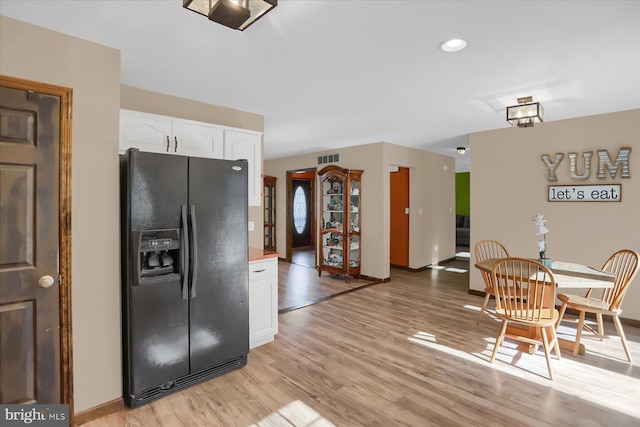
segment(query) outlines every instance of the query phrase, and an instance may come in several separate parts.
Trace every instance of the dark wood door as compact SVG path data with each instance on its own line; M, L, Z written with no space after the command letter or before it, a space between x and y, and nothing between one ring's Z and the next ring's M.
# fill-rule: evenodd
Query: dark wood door
M397 172L390 172L390 264L405 267L409 267L409 215L407 211L409 208L409 168L400 168Z
M0 91L0 404L25 403L61 403L60 373L60 330L58 257L59 253L59 173L60 97L2 87Z

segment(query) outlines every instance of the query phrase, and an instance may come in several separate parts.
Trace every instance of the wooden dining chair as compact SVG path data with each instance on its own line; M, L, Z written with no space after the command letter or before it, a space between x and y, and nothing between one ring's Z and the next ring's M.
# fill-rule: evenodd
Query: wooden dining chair
M568 307L579 311L579 316L573 355L577 355L583 328L587 328L602 340L604 336L603 315L608 315L612 316L614 324L619 335L629 363L632 363L632 358L619 317L622 312L621 306L628 287L638 272L639 266L639 254L633 250L625 249L616 252L606 261L602 269L615 275L614 287L601 290L602 294L600 298L592 296L595 289L589 289L584 297L570 294L559 294L558 297L562 302L558 324L562 321L567 308ZM586 312L595 314L598 326L597 332L588 325L584 323Z
M509 253L504 245L498 241L485 239L477 242L474 247L476 262L480 262L490 258L501 258L508 257ZM487 272L481 271L481 274L485 284L485 297L476 324L479 324L487 307L488 302L491 296L494 293L492 284L491 274Z
M505 337L529 344L542 345L544 350L550 379L553 380L553 373L550 356L550 350L554 348L557 359L561 359L561 355L555 329L559 316L558 311L555 307L556 283L552 272L546 267L536 261L530 259L513 257L507 257L496 262L492 270L492 280L496 303L496 313L502 320L501 328L495 344L491 359L493 364L499 348L502 344ZM516 328L510 331L506 330L509 324L516 324L525 326L534 333L519 333L524 329Z

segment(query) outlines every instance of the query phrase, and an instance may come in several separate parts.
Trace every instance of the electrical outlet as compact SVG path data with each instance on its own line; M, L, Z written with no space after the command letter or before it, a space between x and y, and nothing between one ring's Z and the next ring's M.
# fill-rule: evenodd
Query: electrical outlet
M250 231L250 232L255 230L255 225L254 221L249 221L248 224L248 231Z

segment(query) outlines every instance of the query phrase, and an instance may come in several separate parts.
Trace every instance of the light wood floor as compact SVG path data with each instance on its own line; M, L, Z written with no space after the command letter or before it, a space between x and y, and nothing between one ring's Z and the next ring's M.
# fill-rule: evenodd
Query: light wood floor
M302 248L292 248L292 263L298 265L314 268L316 267L316 255L314 247L306 247Z
M556 381L548 381L544 355L540 352L534 355L517 353L509 343L502 347L494 364L488 363L500 323L485 315L479 327L474 324L483 298L467 294L468 273L443 270L428 270L416 273L392 269L392 282L375 285L279 316L280 331L274 342L252 350L246 367L134 410L126 410L86 424L87 427L112 426L346 426L630 426L640 424L640 329L625 325L625 330L635 361L629 365L610 319L605 320L607 332L611 337L603 342L582 336L588 353L575 358L565 351L562 360L552 359ZM560 335L569 336L576 331L569 325L560 327ZM448 265L463 270L468 268L468 262L456 261Z
M314 268L298 264L288 263L283 261L279 261L279 266L278 307L279 311L289 310L314 303L340 293L347 292L371 283L371 280L366 280L353 278L347 283L342 276L338 276L330 275L324 272L319 276L318 271Z

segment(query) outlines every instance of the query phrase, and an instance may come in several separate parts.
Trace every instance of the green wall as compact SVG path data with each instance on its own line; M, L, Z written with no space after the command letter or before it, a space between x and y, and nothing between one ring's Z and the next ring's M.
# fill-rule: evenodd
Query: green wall
M464 172L462 173L456 173L455 183L456 193L456 214L470 216L470 172Z

